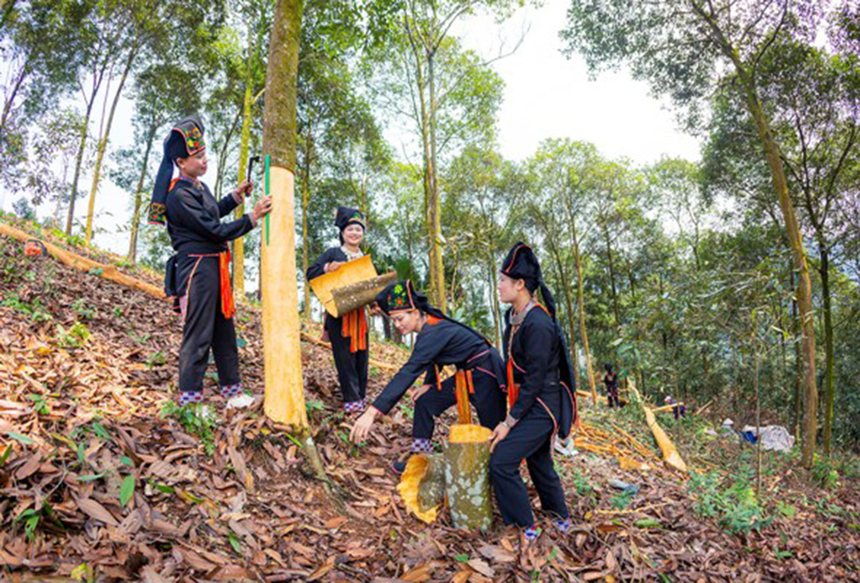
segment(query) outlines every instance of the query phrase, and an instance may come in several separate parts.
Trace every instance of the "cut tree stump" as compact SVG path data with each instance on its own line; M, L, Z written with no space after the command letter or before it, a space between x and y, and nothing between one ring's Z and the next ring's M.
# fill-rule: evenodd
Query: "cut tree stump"
M429 524L435 521L442 505L446 500L451 516L454 528L487 531L492 523L492 502L489 475L489 461L490 457L489 442L492 433L489 429L476 425L457 424L451 427L445 454L427 455L415 454L410 457L398 488L407 509L419 519Z
M489 529L492 523L492 507L489 476L490 447L489 442L492 432L487 428L477 425L453 425L450 430L448 447L445 453L445 488L453 525L456 528L485 531Z

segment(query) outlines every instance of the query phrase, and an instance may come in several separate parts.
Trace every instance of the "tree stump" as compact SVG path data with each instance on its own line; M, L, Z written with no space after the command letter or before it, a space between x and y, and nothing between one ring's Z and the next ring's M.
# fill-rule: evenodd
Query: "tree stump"
M454 528L488 531L492 522L492 507L489 476L489 463L490 455L489 440L492 434L490 430L478 425L453 425L450 431L448 447L445 453L445 485L448 503Z
M447 501L454 527L459 528L485 531L490 528L492 521L492 506L489 476L489 439L493 432L480 425L452 425L445 454L428 456L417 454L410 457L398 488L407 509L421 520L429 524L435 521L443 502Z

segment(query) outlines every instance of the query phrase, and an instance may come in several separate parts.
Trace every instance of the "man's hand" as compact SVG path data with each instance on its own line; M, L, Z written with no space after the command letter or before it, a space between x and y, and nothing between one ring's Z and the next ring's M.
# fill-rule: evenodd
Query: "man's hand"
M352 442L357 444L365 441L374 423L379 411L373 407L371 407L357 419L350 432L350 439Z
M427 392L428 390L432 388L432 385L422 385L413 389L410 395L413 402L415 402Z
M505 422L502 422L497 425L493 431L492 435L490 439L490 449L491 453L493 452L498 443L505 439L509 433L511 429Z
M266 196L257 202L253 210L252 215L255 224L259 222L259 220L270 212L271 212L273 205L273 200L271 196Z

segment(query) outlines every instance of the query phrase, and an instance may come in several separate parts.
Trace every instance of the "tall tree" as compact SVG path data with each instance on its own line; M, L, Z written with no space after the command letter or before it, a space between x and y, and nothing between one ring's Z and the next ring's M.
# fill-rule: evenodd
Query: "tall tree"
M114 182L132 195L131 207L132 215L129 227L129 247L126 258L134 264L137 260L139 233L143 203L145 199L145 188L147 176L151 176L150 167L153 147L157 142L159 131L168 123L191 111L196 111L200 106L200 96L192 75L187 71L171 63L155 63L139 73L136 77L132 93L135 105L135 113L132 121L135 129L135 149L143 148L142 156L135 161L139 164L132 170L123 163L109 173Z
M68 0L38 0L27 2L10 2L0 10L0 57L6 69L0 82L3 103L0 112L0 178L10 188L18 188L24 175L19 169L26 158L26 142L28 123L51 110L64 95L74 87L77 71L82 62L85 46L89 41L82 23L87 11L87 3Z
M303 388L295 253L293 196L297 138L296 116L299 49L303 5L302 0L278 0L270 37L266 83L263 143L263 153L267 161L266 189L273 195L275 207L263 225L261 286L263 302L265 377L265 413L274 421L291 425L298 429L303 443L310 440Z
M446 301L441 209L442 203L438 181L439 158L451 139L470 130L472 139L480 140L478 130L493 130L484 122L475 128L475 114L492 115L500 98L500 82L493 79L496 75L486 74L483 82L470 72L485 69L490 62L504 56L502 50L496 58L485 60L459 49L459 44L450 35L451 27L461 19L483 6L501 16L507 14L515 3L509 0L435 0L428 2L417 0L405 0L402 4L400 43L396 45L394 56L400 61L403 82L409 93L409 106L402 109L414 122L423 163L424 205L428 247L429 293L434 304L445 311ZM461 107L458 117L451 117L449 112Z
M856 192L858 184L852 177L851 170L859 161L857 116L860 105L860 79L853 59L844 58L795 40L782 40L774 43L759 65L761 91L770 97L765 105L780 147L780 156L786 170L789 192L800 210L801 221L812 235L818 251L818 261L814 263L820 276L825 356L823 445L827 456L831 450L835 375L834 332L831 283L834 262L839 260L839 250L848 233L841 211L844 205ZM740 158L753 155L756 144L749 139L752 129L749 123L732 116L718 116L715 132L724 145L711 151L714 156ZM728 161L711 159L709 163L727 166ZM739 96L728 93L733 102L739 101ZM761 193L753 193L753 197L761 197Z
M818 24L818 3L811 0L794 0L777 3L766 0L692 0L639 3L617 0L595 3L588 0L572 0L568 15L568 25L561 33L569 53L577 51L583 54L592 71L621 63L629 64L634 77L648 80L655 92L669 95L688 112L689 121L696 121L703 100L720 80L722 71L729 71L743 93L745 109L754 121L761 147L766 158L799 278L798 295L803 342L805 402L806 413L802 461L805 466L812 465L816 439L818 397L815 369L815 337L810 274L794 205L788 191L786 175L759 86L758 64L777 38L813 34Z

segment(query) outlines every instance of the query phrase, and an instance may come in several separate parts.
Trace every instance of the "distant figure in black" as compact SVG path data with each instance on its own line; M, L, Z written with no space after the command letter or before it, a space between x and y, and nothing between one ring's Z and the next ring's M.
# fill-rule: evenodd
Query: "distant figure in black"
M606 374L604 375L603 382L605 384L609 408L620 408L618 389L618 384L617 373L613 372L612 368L613 368L612 364L607 363L605 366Z

